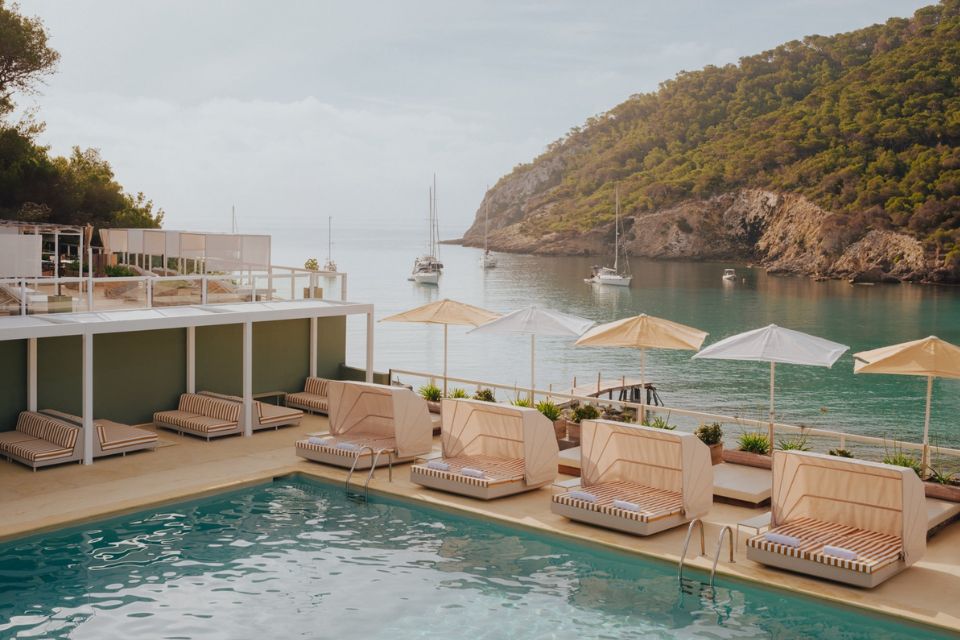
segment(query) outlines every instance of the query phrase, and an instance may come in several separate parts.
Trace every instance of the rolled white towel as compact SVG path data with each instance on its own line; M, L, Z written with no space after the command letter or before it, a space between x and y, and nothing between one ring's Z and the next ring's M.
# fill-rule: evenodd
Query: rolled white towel
M854 561L858 559L858 552L849 549L828 545L823 546L823 553L827 555L834 556L842 559Z
M800 539L792 536L770 532L765 533L765 539L770 542L781 545L796 548L800 546Z
M485 476L484 472L478 469L465 467L460 470L460 474L467 476L478 478L484 478Z
M583 501L590 503L596 503L597 499L595 495L585 491L575 490L567 493L566 495L570 498Z
M449 464L440 460L431 460L426 463L427 468L445 471L449 471Z
M356 444L349 442L340 442L335 445L335 449L336 448L349 451L359 451L362 447Z
M308 444L324 446L332 442L332 438L325 437L311 436L308 440Z
M640 507L638 504L627 501L621 500L613 500L612 504L616 508L633 512L640 512Z

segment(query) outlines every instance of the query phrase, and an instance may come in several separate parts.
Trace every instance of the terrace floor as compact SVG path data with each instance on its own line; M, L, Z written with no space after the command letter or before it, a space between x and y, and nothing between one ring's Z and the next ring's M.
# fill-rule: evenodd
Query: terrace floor
M292 443L305 433L326 432L327 423L324 417L307 416L300 427L255 433L252 438L232 437L210 442L160 429L161 446L155 451L102 459L89 466L71 464L33 471L19 464L0 462L0 539L57 527L80 520L91 519L254 483L295 472L338 481L345 479L346 471L298 459ZM747 536L741 536L735 565L721 559L717 573L858 606L960 632L960 522L941 530L929 541L926 555L919 563L875 589L866 591L766 568L745 558L744 541ZM394 481L388 484L386 471L379 472L370 489L447 508L456 509L526 527L579 538L593 545L597 543L677 562L686 531L684 526L645 539L572 522L550 512L551 487L487 503L428 490L410 483L406 465L394 468ZM715 502L712 511L705 517L707 550L711 555L721 528L764 513L767 508L750 508ZM711 561L702 557L688 561L688 565L709 571Z

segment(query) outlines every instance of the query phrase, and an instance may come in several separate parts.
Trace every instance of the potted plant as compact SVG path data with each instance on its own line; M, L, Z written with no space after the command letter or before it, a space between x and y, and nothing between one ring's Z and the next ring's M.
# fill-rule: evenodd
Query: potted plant
M524 396L517 396L509 402L513 406L528 408L532 408L533 404L529 398Z
M496 401L494 392L490 389L482 388L478 388L473 397L474 400L476 400L495 403Z
M772 468L772 459L770 455L770 443L767 435L760 432L743 432L737 440L738 450L725 449L722 453L723 460L727 462L768 469Z
M419 393L427 402L428 408L431 413L441 413L441 408L442 390L434 384L428 384L419 388Z
M580 424L582 420L593 420L599 418L600 413L594 405L586 404L575 407L567 420L566 426L568 439L579 443L581 435L581 429Z
M567 427L566 420L561 418L561 409L553 402L549 400L542 400L535 405L537 410L553 423L556 437L558 441L563 440L567 435Z
M781 439L778 443L777 447L779 450L788 451L792 450L797 451L809 451L808 441L806 435L800 435L787 439Z
M849 450L844 448L836 448L828 450L828 455L845 458L855 458L854 454Z
M449 398L458 399L467 399L468 395L463 388L454 388L448 395Z
M716 422L708 424L702 424L696 429L695 434L701 441L710 448L711 462L714 465L720 464L723 460L723 443L722 441L723 433L721 425Z
M666 430L675 430L677 426L669 424L668 420L660 416L655 416L652 420L648 419L643 421L641 424L648 427Z
M930 468L930 475L924 483L926 497L956 502L960 502L960 478L954 473L945 470L941 468Z

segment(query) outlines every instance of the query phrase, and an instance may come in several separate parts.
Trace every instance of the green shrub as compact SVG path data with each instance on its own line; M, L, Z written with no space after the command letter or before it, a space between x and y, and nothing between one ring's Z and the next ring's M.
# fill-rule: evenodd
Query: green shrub
M922 466L920 460L909 454L905 453L901 450L897 449L892 452L888 452L881 461L886 464L904 467L913 469L918 476L922 477Z
M767 435L759 432L747 432L740 435L738 439L738 444L739 450L760 455L768 455L770 452L770 443Z
M573 414L573 421L578 424L584 420L594 420L600 417L599 411L592 405L586 403L575 408Z
M842 448L836 448L828 451L829 455L838 457L847 458L853 458L855 457L852 452L846 449Z
M511 400L511 405L519 407L531 408L533 406L531 401L528 397L524 396L518 396Z
M696 429L695 434L705 445L714 445L722 442L723 433L721 425L715 422L710 424L702 424Z
M426 401L437 402L442 399L442 390L434 384L430 384L419 387L419 393Z
M536 409L550 421L555 421L559 419L561 414L560 408L554 403L548 400L542 400L536 404Z
M486 402L496 402L495 396L494 392L490 389L478 388L473 397L473 399Z
M641 423L644 426L660 429L667 430L675 430L676 426L668 423L667 419L660 416L656 416L651 420L648 419Z
M464 399L468 398L468 394L466 392L463 388L454 388L450 393L448 397L456 399Z
M104 272L107 277L133 277L139 275L134 270L128 267L119 265L108 265L104 268Z
M781 439L778 443L778 449L785 451L809 451L808 439L803 434L789 439Z
M304 262L304 268L311 271L319 271L319 264L317 258L310 258Z

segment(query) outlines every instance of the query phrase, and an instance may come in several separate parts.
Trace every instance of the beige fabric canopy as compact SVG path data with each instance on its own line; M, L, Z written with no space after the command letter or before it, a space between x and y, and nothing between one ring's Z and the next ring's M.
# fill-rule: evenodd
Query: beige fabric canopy
M688 518L699 517L709 512L713 499L713 470L708 447L693 434L646 427L605 420L586 420L581 425L581 483L584 488L597 484L620 481L630 482L653 488L682 493L684 515Z
M923 339L894 345L854 354L854 373L874 373L921 376L927 377L926 405L923 438L922 466L925 470L929 465L929 429L933 377L960 378L960 347L933 336Z
M525 482L530 485L546 483L556 477L559 451L552 423L535 409L472 400L454 399L443 399L443 410L444 427L441 436L443 457L480 455L508 459L524 459Z
M353 432L395 438L397 458L407 458L428 453L432 447L432 424L425 401L409 389L368 383L341 381L329 381L328 386L329 416L330 433L335 436Z
M926 547L927 517L923 485L914 471L908 468L806 452L790 451L775 451L773 461L773 481L771 503L771 527L777 527L799 518L809 518L901 537L905 562L908 567L922 556Z
M444 325L443 391L446 396L447 390L448 325L478 326L498 318L499 314L468 304L447 299L438 301L384 318L380 322L402 322L440 324Z

